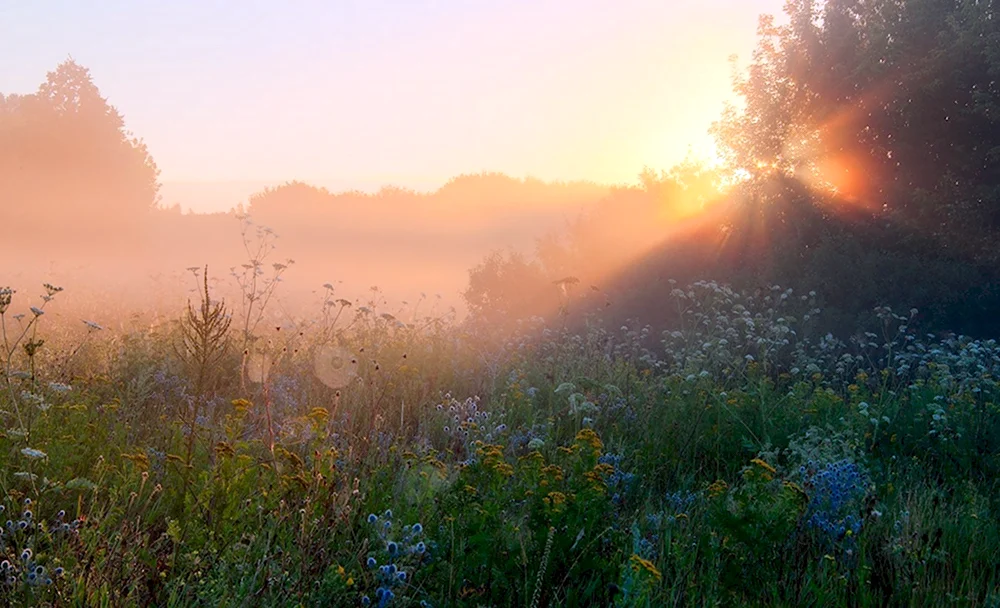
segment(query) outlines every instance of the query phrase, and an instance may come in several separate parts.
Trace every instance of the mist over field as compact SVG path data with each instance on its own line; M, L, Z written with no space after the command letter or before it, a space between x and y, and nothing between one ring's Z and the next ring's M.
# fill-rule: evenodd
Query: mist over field
M1000 87L1000 14L983 0L723 0L663 2L341 2L263 3L179 2L156 6L114 0L106 3L0 3L0 604L15 606L363 606L391 607L1000 606Z

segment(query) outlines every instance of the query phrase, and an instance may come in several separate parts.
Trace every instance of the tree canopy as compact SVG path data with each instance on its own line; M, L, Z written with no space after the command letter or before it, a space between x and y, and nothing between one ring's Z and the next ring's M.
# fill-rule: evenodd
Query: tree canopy
M51 71L34 94L0 96L0 217L7 226L16 226L22 234L29 225L49 233L94 231L98 219L111 229L134 226L158 201L158 169L144 143L126 129L122 115L102 97L88 70L71 59Z
M748 69L734 83L743 105L729 108L713 129L730 171L747 179L747 184L758 189L780 177L792 179L833 203L905 224L934 239L938 247L954 251L960 242L964 252L983 260L996 261L997 249L991 242L1000 225L1000 115L997 78L1000 73L1000 26L994 3L975 0L790 0L786 6L787 23L779 26L772 16L760 19L759 43Z

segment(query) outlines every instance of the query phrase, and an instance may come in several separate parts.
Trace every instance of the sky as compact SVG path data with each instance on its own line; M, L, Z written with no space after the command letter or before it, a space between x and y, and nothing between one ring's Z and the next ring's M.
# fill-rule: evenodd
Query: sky
M283 2L175 1L162 3L107 0L101 2L0 0L0 93L32 93L50 70L69 57L89 68L99 89L125 116L127 127L146 142L162 173L164 203L201 211L229 208L234 200L270 184L297 179L339 190L392 184L430 191L457 174L492 171L551 180L585 179L605 183L631 183L644 168L667 169L687 156L713 157L709 127L731 95L732 54L745 66L753 49L758 15L780 13L782 0L502 0L303 0Z

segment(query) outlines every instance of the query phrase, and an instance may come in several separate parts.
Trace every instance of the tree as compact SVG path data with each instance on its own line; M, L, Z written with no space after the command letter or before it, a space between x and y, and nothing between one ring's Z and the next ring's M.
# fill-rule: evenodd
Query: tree
M1000 72L1000 22L993 3L974 0L827 0L791 0L786 6L788 24L779 26L770 16L760 19L760 40L748 70L736 79L735 90L742 98L742 108L730 107L713 129L733 173L746 178L745 187L759 201L762 187L781 178L792 179L823 195L833 194L842 206L909 225L923 235L934 237L940 247L954 251L960 242L965 251L984 261L997 255L991 239L1000 228L1000 110L997 77ZM771 198L784 195L783 188L770 188Z
M144 143L126 130L122 115L102 97L88 70L69 59L47 75L46 80L34 94L0 96L0 222L10 230L9 238L23 237L28 228L35 228L36 234L79 242L84 235L100 234L101 241L106 242L109 235L124 238L134 233L158 200L159 172Z
M559 290L546 275L540 264L529 260L517 252L510 252L505 255L499 251L495 251L485 258L481 263L471 270L469 284L463 295L473 319L492 326L509 328L515 321L557 312L559 305Z

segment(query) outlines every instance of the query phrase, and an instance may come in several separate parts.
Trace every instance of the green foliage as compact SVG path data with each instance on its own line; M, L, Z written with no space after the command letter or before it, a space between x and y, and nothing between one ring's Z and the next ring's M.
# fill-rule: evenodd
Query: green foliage
M174 351L154 332L131 337L129 353L93 350L118 359L109 378L84 380L19 402L32 430L30 448L14 425L0 438L0 479L6 512L23 511L0 536L15 581L0 591L9 602L123 605L345 605L362 604L454 606L668 605L941 604L941 597L978 606L996 593L1000 550L994 458L1000 433L991 412L998 397L995 341L917 338L907 326L912 317L878 309L886 331L849 343L797 335L801 320L782 307L792 299L821 314L785 290L749 295L710 282L679 289L675 297L691 323L663 335L663 348L648 348L645 331L534 327L483 359L483 340L466 326L432 327L417 333L360 310L340 339L347 350L373 352L383 363L397 356L413 372L367 363L328 407L333 390L311 376L318 371L293 357L273 367L269 383L275 435L262 424L263 403L238 397L212 400L209 394L240 395L236 361L211 354L213 380L196 396L198 368L183 364L198 348ZM193 318L187 335L226 325L218 303ZM212 415L193 419L185 408L159 406L175 397L199 401ZM12 388L42 387L53 368L40 364L34 377L11 377ZM24 579L29 564L60 575L40 587ZM460 401L443 391L448 387L486 393ZM321 325L306 340L328 341L328 327ZM15 423L8 390L1 399L9 422ZM129 389L138 374L149 374L143 390ZM492 375L491 389L470 378ZM233 332L215 329L212 344ZM26 546L33 556L17 562Z

